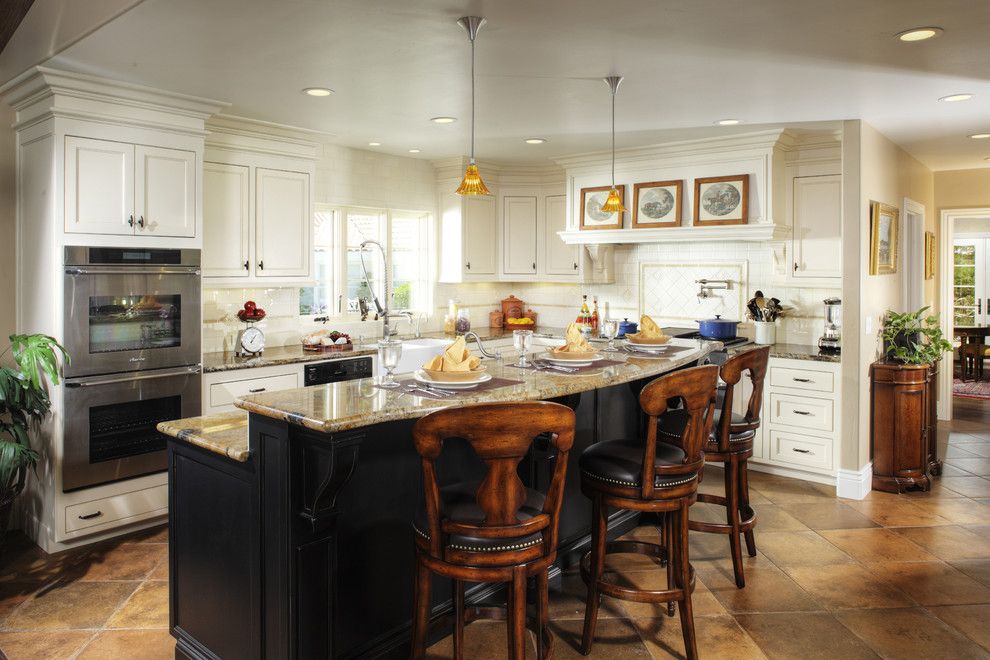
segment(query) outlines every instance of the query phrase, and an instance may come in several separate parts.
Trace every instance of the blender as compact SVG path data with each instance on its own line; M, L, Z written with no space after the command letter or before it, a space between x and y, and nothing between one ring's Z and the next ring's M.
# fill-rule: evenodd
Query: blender
M828 298L823 301L825 318L823 335L819 340L818 344L821 351L829 353L839 353L841 349L841 326L842 322L841 303L841 299L837 298Z

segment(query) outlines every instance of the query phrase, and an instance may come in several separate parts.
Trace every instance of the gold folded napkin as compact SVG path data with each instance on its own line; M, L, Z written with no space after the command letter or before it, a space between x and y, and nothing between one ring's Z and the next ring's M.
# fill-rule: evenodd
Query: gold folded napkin
M661 339L665 337L663 332L650 316L646 315L642 315L640 320L639 331L636 336L641 339Z
M553 353L583 353L594 352L595 350L585 338L580 328L575 323L571 323L568 327L565 334L565 345L560 347L553 348Z
M423 365L423 369L429 371L460 372L470 371L478 368L481 362L480 358L471 355L470 351L466 348L466 343L463 337L458 337L451 345L447 347L442 355L438 355Z

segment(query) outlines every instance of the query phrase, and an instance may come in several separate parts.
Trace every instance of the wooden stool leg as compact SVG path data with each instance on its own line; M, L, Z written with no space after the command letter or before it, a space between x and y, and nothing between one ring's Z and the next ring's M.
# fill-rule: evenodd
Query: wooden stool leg
M594 637L600 600L598 582L602 577L604 571L605 555L607 536L607 514L599 496L593 498L592 517L592 542L589 577L581 651L584 656L590 654Z
M698 653L693 615L693 607L690 586L689 539L688 514L689 503L684 502L676 515L677 528L675 532L678 537L677 567L678 587L683 589L683 598L679 604L680 618L687 659L694 660L698 657Z
M516 565L513 569L512 582L510 586L508 602L508 647L510 660L525 660L526 634L526 576L525 567Z
M417 552L416 565L416 571L414 595L414 610L413 633L411 656L414 660L420 660L425 657L426 643L430 614L430 597L432 576L428 568L421 560Z
M543 660L549 656L549 650L545 647L544 640L545 634L549 624L549 608L548 599L549 587L548 570L543 570L537 576L537 600L538 604L537 611L537 633L536 637L537 649L537 659Z
M465 609L464 600L464 586L463 581L453 578L452 583L454 615L453 646L453 656L455 660L462 660L463 656L463 646Z
M676 547L675 543L676 537L672 524L674 517L673 512L664 512L663 518L664 542L660 544L666 549L667 557L666 565L668 590L674 588L676 582L674 572L677 563L675 555L676 551ZM674 608L674 602L672 600L666 604L668 616L673 617L675 613Z
M747 511L747 515L752 510L749 497L748 470L748 459L742 459L739 464L740 500L741 507ZM755 557L757 554L754 532L750 529L744 533L747 550L750 557Z
M738 588L743 588L745 584L742 562L742 555L739 526L739 482L738 461L734 456L725 465L725 485L727 522L731 529L729 536L731 554L735 579Z

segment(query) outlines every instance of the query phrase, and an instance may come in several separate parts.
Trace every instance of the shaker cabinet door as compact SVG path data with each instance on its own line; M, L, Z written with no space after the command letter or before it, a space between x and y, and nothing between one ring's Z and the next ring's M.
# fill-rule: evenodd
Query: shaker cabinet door
M136 233L141 234L175 237L195 237L196 230L196 154L190 151L137 145L135 153L135 199Z
M65 140L65 232L72 233L128 235L134 234L134 145L111 141L67 136Z
M496 274L496 257L497 223L495 200L490 197L465 197L464 202L462 232L464 263L464 277L470 279L489 279Z
M260 168L256 169L256 252L255 275L259 278L293 277L293 278L310 277L312 223L309 192L310 180L309 173Z
M793 278L803 278L842 277L841 250L841 175L795 177L793 181Z
M537 196L505 196L503 200L503 272L507 275L537 275Z
M579 277L579 255L580 246L568 245L559 237L558 232L566 230L566 195L552 195L545 198L545 219L546 273L554 275Z
M232 277L245 278L250 276L251 269L250 256L250 189L249 168L245 166L206 162L204 166L203 182L203 247L202 260L204 277Z

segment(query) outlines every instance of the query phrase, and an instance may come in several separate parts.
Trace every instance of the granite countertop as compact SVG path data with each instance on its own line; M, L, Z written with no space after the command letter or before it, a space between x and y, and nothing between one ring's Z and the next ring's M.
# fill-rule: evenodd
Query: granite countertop
M672 345L689 348L666 358L643 358L620 352L605 355L623 363L580 374L516 369L507 362L484 361L492 377L523 381L519 384L473 393L469 390L445 400L405 394L400 389L388 390L375 387L373 379L363 379L248 396L236 400L234 405L250 412L294 423L320 432L329 433L392 421L421 417L438 409L475 403L505 401L544 400L656 376L695 362L704 355L721 347L721 343L674 339ZM412 374L406 374L396 379L403 383L412 381Z
M248 444L248 415L244 410L207 416L195 417L163 422L157 425L157 430L166 435L180 439L213 452L224 455L238 462L246 462L250 454Z
M779 343L771 345L770 353L770 357L834 363L840 363L841 359L841 355L837 353L821 353L818 346L798 344Z

